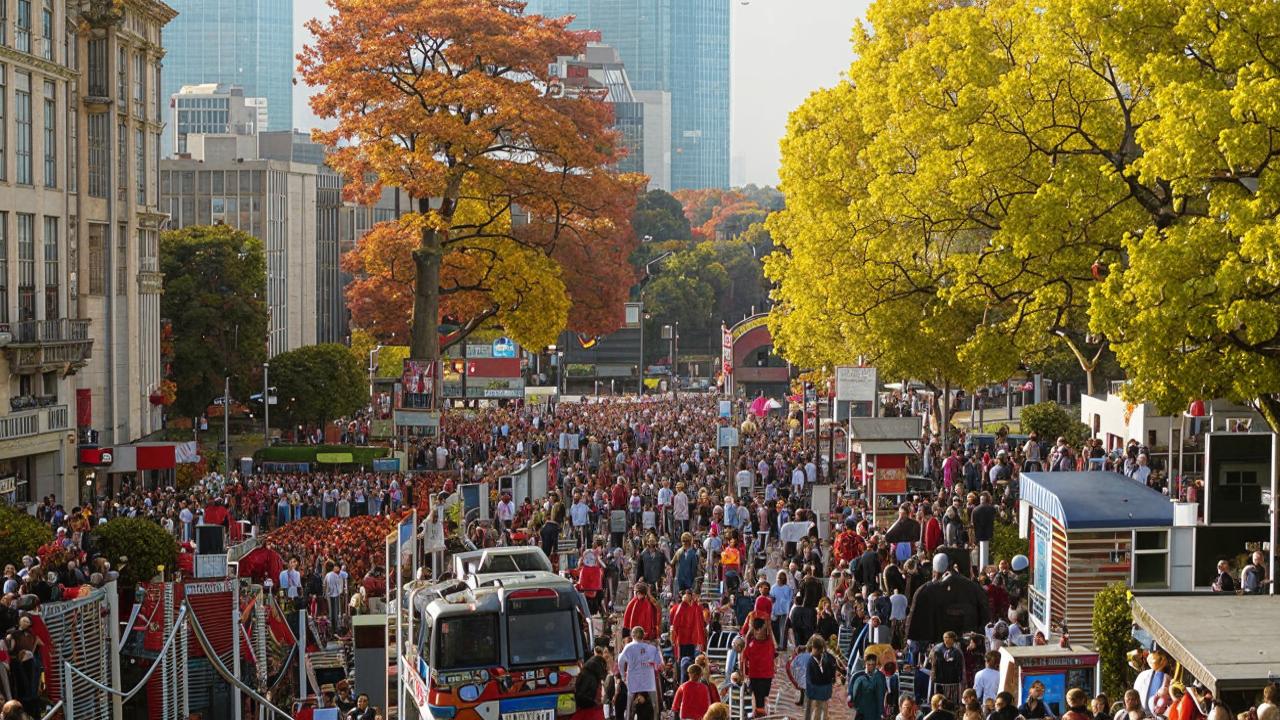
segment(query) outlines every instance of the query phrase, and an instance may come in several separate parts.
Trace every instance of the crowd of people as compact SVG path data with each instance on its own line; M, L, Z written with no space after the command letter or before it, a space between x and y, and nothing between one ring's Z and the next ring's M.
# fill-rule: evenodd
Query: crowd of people
M736 698L758 715L769 711L781 667L801 691L804 718L825 719L838 685L859 719L1005 720L1111 714L1109 699L1072 692L1049 708L1036 694L1014 699L991 682L998 647L1050 642L1029 623L1025 558L991 556L991 542L999 524L1012 522L1021 471L1090 469L1094 450L1000 435L990 447L978 447L953 428L946 444L925 429L918 472L932 480L931 488L873 508L863 494L836 481L827 506L815 507L816 488L838 477L798 417L779 411L754 416L740 399L725 413L716 397L691 396L490 408L447 413L440 437L410 443L411 473L267 471L247 477L211 475L189 488L132 489L68 510L52 496L38 503L35 515L56 529L57 567L45 567L34 554L6 570L0 616L1 697L39 708L40 638L31 628L38 604L77 596L113 579L120 559L94 553L92 527L117 516L150 518L185 542L201 522L249 524L262 533L308 518L345 519L398 514L464 482L489 481L492 520L459 528L475 545L539 544L563 572L573 574L603 627L610 630L578 678L578 718L654 718L664 710L683 720L723 717ZM340 630L351 613L365 611L370 578L348 576L346 552L368 552L368 548L289 547L275 588L293 600L315 595L318 612ZM527 463L546 459L550 492L521 502L497 492L498 478ZM1137 450L1105 458L1139 480L1145 456ZM717 445L717 428L730 422L740 430L731 456ZM711 662L709 642L732 633L724 661ZM561 567L560 542L571 537L579 550ZM1141 703L1131 711L1155 718L1155 709ZM899 685L903 676L914 678L910 693Z

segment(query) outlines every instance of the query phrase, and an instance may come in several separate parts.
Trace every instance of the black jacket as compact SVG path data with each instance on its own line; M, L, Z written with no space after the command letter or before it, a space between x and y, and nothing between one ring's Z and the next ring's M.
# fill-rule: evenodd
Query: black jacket
M994 530L994 523L996 515L996 508L992 505L980 505L971 511L971 518L974 529L975 538L978 542L989 541L993 538Z
M575 701L578 709L587 709L599 707L601 703L600 696L602 684L608 673L604 660L598 656L593 656L585 664L575 680L574 689Z
M959 634L970 632L983 633L990 614L988 597L984 589L974 581L955 573L950 573L940 580L929 582L916 591L906 623L907 638L924 643L938 642L946 631L953 631Z

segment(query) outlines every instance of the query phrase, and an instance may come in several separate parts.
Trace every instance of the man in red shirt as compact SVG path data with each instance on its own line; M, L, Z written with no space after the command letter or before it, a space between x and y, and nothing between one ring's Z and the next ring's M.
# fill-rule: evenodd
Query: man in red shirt
M661 623L661 612L659 606L650 593L648 585L644 583L637 583L633 598L628 604L624 612L623 627L628 628L640 627L644 629L646 637L657 639L659 635L659 627Z
M683 658L695 658L699 651L706 643L705 625L703 612L692 589L686 589L683 594L682 601L673 608L671 614L671 635L672 645L676 649L675 660L679 668ZM683 669L679 674L679 680L683 681L684 675Z
M702 678L703 668L697 665L691 665L688 670L689 679L681 684L676 691L672 704L672 710L679 720L701 720L712 703L712 695L711 686Z

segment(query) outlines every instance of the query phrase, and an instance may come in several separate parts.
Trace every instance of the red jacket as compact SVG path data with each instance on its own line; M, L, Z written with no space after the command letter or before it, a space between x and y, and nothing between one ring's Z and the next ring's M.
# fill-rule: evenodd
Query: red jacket
M689 680L680 685L675 694L672 705L672 709L680 720L702 720L712 701L710 688L705 681Z
M746 647L743 653L743 657L748 679L754 679L773 678L775 674L774 660L776 655L776 646L770 634L765 640L758 640L753 637L747 641Z
M941 525L936 517L931 516L928 521L924 524L922 531L922 541L927 552L932 555L937 548L942 545L943 535Z
M603 574L602 568L598 564L594 566L582 566L579 571L579 576L577 585L577 589L584 594L598 592L603 588L602 580Z
M702 609L697 603L687 604L681 602L676 604L671 613L671 630L672 644L678 648L679 645L695 645L701 648L706 644L705 626Z
M660 611L657 605L646 596L636 596L628 604L624 612L623 626L628 629L638 627L643 628L647 640L656 641L659 636Z

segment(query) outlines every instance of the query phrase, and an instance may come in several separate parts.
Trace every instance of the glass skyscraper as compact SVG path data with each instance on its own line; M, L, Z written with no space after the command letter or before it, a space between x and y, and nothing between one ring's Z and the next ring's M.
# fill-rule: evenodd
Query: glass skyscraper
M635 91L661 90L671 94L671 176L673 189L729 187L730 0L529 0L526 13L553 16L575 15L571 28L600 30L603 42L618 49Z
M295 62L293 55L293 0L169 0L169 4L180 13L166 28L166 52L162 74L162 96L167 106L169 97L185 85L216 83L243 87L245 97L266 97L268 104L268 130L292 130L292 81ZM173 122L172 109L167 109L166 121Z

